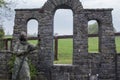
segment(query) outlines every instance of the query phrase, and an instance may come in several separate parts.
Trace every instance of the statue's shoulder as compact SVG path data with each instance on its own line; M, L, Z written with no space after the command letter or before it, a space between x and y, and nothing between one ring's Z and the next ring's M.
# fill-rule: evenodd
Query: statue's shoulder
M19 44L21 42L17 41L16 44Z
M17 46L20 45L20 41L18 41L14 44Z

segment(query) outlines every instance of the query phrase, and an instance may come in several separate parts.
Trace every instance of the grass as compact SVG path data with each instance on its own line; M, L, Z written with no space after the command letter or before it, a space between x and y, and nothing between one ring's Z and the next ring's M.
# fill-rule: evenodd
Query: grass
M37 44L37 40L29 40L28 42L33 45L36 46Z
M116 37L115 39L116 49L117 53L120 53L120 37Z
M70 64L72 64L72 60L73 54L72 56L73 52L73 42L72 44L73 40L71 39L59 39L58 48L58 60L53 62L56 64L67 64L65 63ZM64 46L63 47L63 45L64 45Z
M58 46L58 60L53 62L56 64L72 64L73 52L73 40L71 39L59 39L58 43L59 41ZM88 47L88 52L93 53L97 53L100 51L98 49L99 45L98 47L99 44L98 43L99 41L97 37L92 37L88 39L88 45L89 49ZM115 40L116 45L116 49L117 53L120 53L120 37L116 37ZM30 40L29 43L34 44L32 45L37 45L37 40ZM9 37L11 36L7 36L7 38Z
M5 38L12 38L12 35L5 35L4 39Z
M53 62L56 64L72 64L73 52L73 42L72 44L73 40L71 39L59 39L58 48L58 60ZM88 52L93 53L98 53L99 52L98 47L99 44L98 43L99 41L97 37L91 37L93 38L89 38L88 41L88 45L89 49L88 47ZM116 37L115 41L116 43L116 47L117 53L120 53L120 37ZM32 40L34 41L30 41L30 43L35 44L37 44L36 41Z
M99 43L97 42L99 42L98 37L92 37L88 38L88 52L91 53L98 53L99 52L98 47L99 47Z

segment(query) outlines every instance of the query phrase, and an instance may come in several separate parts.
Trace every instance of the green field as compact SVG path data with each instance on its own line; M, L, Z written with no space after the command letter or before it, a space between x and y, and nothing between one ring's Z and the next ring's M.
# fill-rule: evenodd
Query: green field
M72 39L59 39L58 48L58 60L53 62L56 64L67 64L65 63L70 64L72 63L73 49L73 45L72 41L73 43ZM63 47L63 45L64 45L64 46Z
M56 64L72 64L73 52L73 43L72 39L59 39L58 48L58 60L53 62ZM91 37L93 38L89 38L88 43L89 43L88 46L88 52L93 53L98 53L99 52L98 47L99 44L97 43L99 42L97 37ZM116 39L116 49L119 54L120 52L120 37L116 37L115 41ZM36 43L37 45L36 41L32 40L34 41L28 41L31 43L35 45Z
M58 44L58 60L53 62L56 64L72 64L73 52L73 40L71 39L59 39ZM99 42L98 44L99 41L97 37L90 37L88 40L88 52L91 53L98 53L99 52L99 48L98 50L99 46ZM120 53L120 37L116 37L115 41L116 45L116 49L117 53ZM29 44L30 42L31 44L36 45L37 44L37 40L29 40ZM7 36L7 38L12 38L9 36Z
M5 35L4 39L5 38L12 38L12 35Z
M120 37L116 37L115 40L116 45L116 49L117 53L120 53Z

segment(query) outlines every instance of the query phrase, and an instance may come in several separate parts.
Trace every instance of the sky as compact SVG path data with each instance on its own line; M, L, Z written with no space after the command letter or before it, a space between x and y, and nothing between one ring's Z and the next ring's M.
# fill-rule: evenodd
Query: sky
M118 32L120 31L120 17L119 19L120 13L120 4L119 6L120 0L80 0L82 4L85 9L87 8L88 9L105 8L113 8L114 10L112 12L113 18L112 16L113 20L113 25ZM67 10L59 9L61 10L57 10L54 17L54 34L56 33L60 35L74 34L73 33L73 14L71 10ZM41 8L47 0L20 0L16 1L19 3L15 6L16 9L27 8ZM12 16L11 20L9 20L5 19L4 23L3 23L6 35L7 34L11 34L13 33L14 19L14 15L16 14L13 14L13 18ZM30 20L27 25L28 27L28 32L29 34L33 34L37 33L37 29L38 25L37 21L33 20ZM32 27L35 26L35 28Z

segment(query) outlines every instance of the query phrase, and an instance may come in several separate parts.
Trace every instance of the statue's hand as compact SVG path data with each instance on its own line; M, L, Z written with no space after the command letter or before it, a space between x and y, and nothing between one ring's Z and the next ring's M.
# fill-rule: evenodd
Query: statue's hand
M20 51L22 52L18 52L17 51L16 56L20 57L18 56L24 56L29 52L27 51Z

